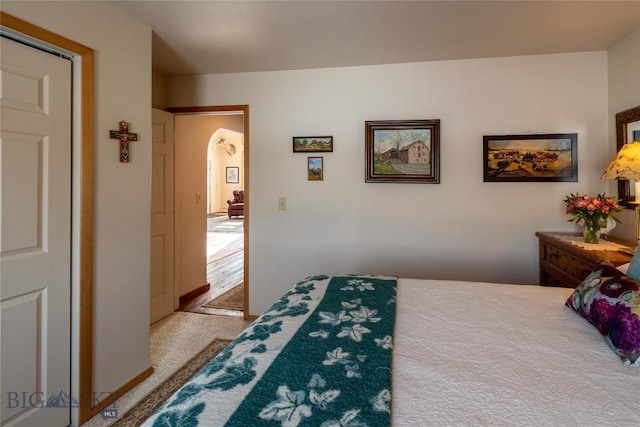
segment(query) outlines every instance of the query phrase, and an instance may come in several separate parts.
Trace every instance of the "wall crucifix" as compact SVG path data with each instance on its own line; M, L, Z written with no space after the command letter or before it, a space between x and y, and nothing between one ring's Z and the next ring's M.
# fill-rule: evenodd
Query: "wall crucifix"
M110 139L118 139L120 142L120 162L130 162L129 142L134 141L138 141L138 134L129 132L129 123L125 121L119 121L119 130L110 130Z

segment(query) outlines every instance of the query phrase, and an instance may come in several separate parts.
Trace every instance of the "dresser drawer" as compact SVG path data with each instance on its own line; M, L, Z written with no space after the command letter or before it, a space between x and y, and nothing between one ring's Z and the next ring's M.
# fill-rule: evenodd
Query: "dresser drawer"
M603 261L607 261L616 266L629 262L632 256L616 250L608 250L605 245L588 250L578 245L571 244L574 238L580 236L576 233L574 234L560 233L539 232L535 233L539 240L539 284L545 286L576 287L581 281ZM629 249L636 246L636 242L630 242L619 239L610 238L607 240Z
M545 245L544 252L544 260L573 277L582 281L597 265L597 264L571 254L556 247Z

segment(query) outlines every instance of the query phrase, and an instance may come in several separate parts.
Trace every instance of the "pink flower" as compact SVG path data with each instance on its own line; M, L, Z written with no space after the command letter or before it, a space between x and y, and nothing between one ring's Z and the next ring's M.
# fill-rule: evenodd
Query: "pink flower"
M615 216L616 213L621 211L622 209L613 197L607 197L603 194L598 194L597 197L591 197L586 194L572 194L564 198L565 206L565 212L572 217L569 221L576 222L588 222L600 224L605 223L610 215L614 220L619 222Z

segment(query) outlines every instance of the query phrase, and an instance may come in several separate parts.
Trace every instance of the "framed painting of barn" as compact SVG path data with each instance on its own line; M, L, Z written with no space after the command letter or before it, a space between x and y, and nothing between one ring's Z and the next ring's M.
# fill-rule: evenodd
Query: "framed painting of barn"
M558 134L502 135L483 137L484 169L484 182L578 182L577 133L564 133Z
M439 184L439 169L440 119L432 120L399 120L365 121L365 182L396 183L422 183Z

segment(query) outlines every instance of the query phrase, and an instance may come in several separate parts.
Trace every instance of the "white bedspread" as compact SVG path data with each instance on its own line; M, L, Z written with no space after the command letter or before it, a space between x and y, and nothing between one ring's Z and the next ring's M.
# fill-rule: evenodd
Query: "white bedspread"
M573 289L447 281L399 279L397 291L398 313L395 326L393 370L393 424L398 427L451 425L456 426L493 426L516 425L545 426L623 426L640 425L640 369L624 367L596 329L563 304Z

